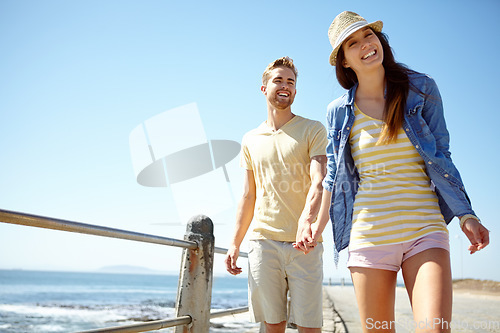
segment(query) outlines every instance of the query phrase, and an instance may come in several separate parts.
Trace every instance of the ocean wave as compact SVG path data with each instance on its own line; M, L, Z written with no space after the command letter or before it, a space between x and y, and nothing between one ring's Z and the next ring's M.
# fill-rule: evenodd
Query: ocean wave
M2 289L0 287L0 333L69 332L124 325L141 322L175 317L175 304L177 293L178 277L164 277L160 278L144 276L136 277L94 274L83 275L63 273L17 272L3 271ZM217 310L247 306L247 281L228 278L217 278L214 282L212 293L212 309ZM220 333L233 331L235 327L249 325L247 320L233 320L233 315L215 320L210 331Z
M22 315L30 317L65 317L87 321L96 321L96 320L104 322L126 319L128 317L118 313L112 309L103 308L99 309L92 309L85 307L64 306L58 305L53 306L41 305L22 305L0 304L0 311L2 312L13 313L18 315Z
M141 306L105 305L95 306L58 304L46 305L35 304L31 305L0 304L0 316L8 322L0 326L0 331L9 333L20 332L64 332L108 327L132 324L132 323L171 318L175 316L175 310L170 302L145 301ZM256 325L249 322L248 313L244 313L212 319L210 332L242 332Z
M244 312L246 313L241 313L222 317L211 319L211 325L210 332L224 333L237 332L244 332L249 331L253 328L261 326L259 323L250 322L250 316L248 312Z
M47 288L38 287L37 289L24 287L26 288L20 288L8 290L6 287L1 293L6 296L9 295L23 295L34 290L39 293L53 293L66 294L83 293L87 294L106 293L108 294L113 293L138 294L142 293L171 294L177 294L177 288L165 288L159 289L137 288L126 288L84 287L80 288L76 287L66 288L68 287L45 287Z

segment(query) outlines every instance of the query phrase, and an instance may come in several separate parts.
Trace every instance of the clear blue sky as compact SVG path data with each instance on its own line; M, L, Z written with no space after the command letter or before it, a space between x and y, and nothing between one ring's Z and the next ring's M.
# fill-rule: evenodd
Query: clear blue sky
M498 95L500 40L500 3L495 0L461 1L286 1L134 1L118 0L96 1L0 0L0 208L182 239L185 229L170 189L144 187L136 183L129 146L129 136L132 130L148 119L170 109L191 103L197 104L207 138L240 141L245 132L259 125L266 118L266 103L260 91L261 74L268 63L284 54L293 58L299 70L298 93L292 109L295 113L324 122L327 104L343 92L328 61L331 48L326 31L335 16L343 10L356 11L369 21L382 20L397 59L415 70L429 73L437 82L443 97L451 141L452 156L461 173L476 211L491 231L492 245L471 257L466 250L467 244L455 219L450 226L453 276L500 280L498 206L496 166L499 162L496 145L500 118L495 99ZM109 265L137 265L159 270L178 270L181 250L152 245L37 229L0 223L0 268L90 270ZM226 247L233 230L235 206L214 217L216 246ZM334 268L330 227L325 232L325 278L349 277L343 252L338 270ZM216 255L216 273L224 274L222 255ZM236 158L227 167L234 173L241 173ZM191 124L184 122L178 125L188 131ZM233 186L241 181L233 177Z

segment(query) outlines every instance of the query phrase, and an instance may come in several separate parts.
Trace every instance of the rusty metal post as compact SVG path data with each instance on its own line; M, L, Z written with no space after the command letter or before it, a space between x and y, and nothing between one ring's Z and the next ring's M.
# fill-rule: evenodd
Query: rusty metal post
M210 325L210 315L212 288L214 249L213 223L209 218L203 215L199 215L190 219L186 229L184 240L193 241L199 244L197 249L184 249L181 265L176 306L176 317L188 315L193 319L190 325L176 326L175 333L208 333Z

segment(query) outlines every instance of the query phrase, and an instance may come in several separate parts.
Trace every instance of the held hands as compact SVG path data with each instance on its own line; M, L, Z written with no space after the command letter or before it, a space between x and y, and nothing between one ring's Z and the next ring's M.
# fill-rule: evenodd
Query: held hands
M233 275L237 275L241 273L242 269L236 265L237 260L239 256L239 248L235 246L231 246L228 250L225 261L226 265L226 268L229 273Z
M317 231L317 223L312 224L305 222L299 222L296 238L296 242L292 244L294 248L307 254L312 251L317 244L317 241L319 237L319 233Z
M462 230L465 234L471 243L468 249L471 255L472 254L486 247L489 243L489 230L487 229L480 223L476 219L469 218L463 223Z

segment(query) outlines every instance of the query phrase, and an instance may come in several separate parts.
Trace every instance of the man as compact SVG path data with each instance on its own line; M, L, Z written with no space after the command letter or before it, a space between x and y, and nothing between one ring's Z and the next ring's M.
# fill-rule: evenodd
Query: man
M225 260L228 272L234 275L241 273L241 269L236 263L239 253L239 248L253 220L252 230L249 235L249 304L252 320L256 322L265 322L266 332L285 332L287 316L287 291L290 291L290 316L289 321L296 324L300 332L320 332L322 325L322 258L323 248L321 243L313 242L311 226L315 221L321 204L322 182L326 172L326 131L322 123L301 117L292 113L291 109L296 93L297 70L289 57L283 57L272 62L263 73L261 90L267 101L267 120L257 128L245 134L242 141L241 164L246 169L244 192L237 211L235 232Z

